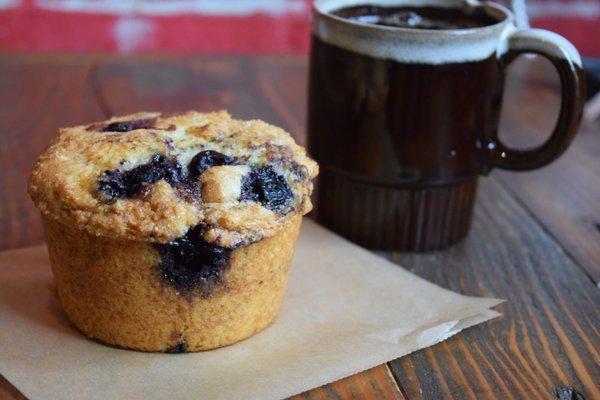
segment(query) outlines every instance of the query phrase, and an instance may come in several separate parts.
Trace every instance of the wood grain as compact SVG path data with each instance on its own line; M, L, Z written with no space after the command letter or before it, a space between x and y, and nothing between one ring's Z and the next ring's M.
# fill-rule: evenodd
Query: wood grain
M393 376L387 365L384 364L361 373L340 380L316 389L291 397L290 400L315 400L338 399L367 399L390 400L407 400L400 391L396 384Z
M43 237L38 213L26 195L26 182L36 157L45 147L60 127L98 119L102 115L93 97L87 78L91 59L83 63L62 63L48 64L43 58L15 60L2 57L0 63L0 123L2 130L0 137L0 188L0 249L5 249L43 243Z
M260 82L256 63L251 59L224 57L213 58L179 59L157 61L147 60L123 60L117 59L109 60L94 65L91 80L97 97L104 110L106 115L121 115L142 110L159 111L203 110L226 109L236 117L247 119L258 118L270 121L283 126L283 122L271 105L260 87Z
M444 287L466 294L498 297L509 300L500 308L503 317L470 329L439 345L392 362L392 369L410 398L443 399L492 398L528 399L548 397L554 387L561 385L573 386L590 399L600 398L600 354L597 347L600 342L600 294L586 276L543 229L532 220L494 177L481 181L472 232L465 242L450 249L425 255L392 255L393 260L407 267L413 272Z
M384 254L414 272L442 286L467 294L508 298L500 310L505 316L468 330L440 344L391 362L392 376L384 365L294 397L297 399L432 399L451 398L522 399L551 398L553 388L560 385L573 386L589 399L599 398L600 367L600 294L590 278L598 279L595 268L600 264L597 231L591 228L597 220L598 188L597 173L600 138L590 133L597 128L587 126L564 157L549 168L526 174L493 173L489 179L482 179L472 231L465 242L448 250L424 254ZM263 57L259 58L148 56L130 58L117 56L0 56L0 123L4 130L0 138L0 185L0 249L40 243L43 239L37 215L25 193L25 182L33 161L58 127L100 119L107 115L138 111L228 108L235 117L264 119L289 129L300 142L304 142L306 59L299 57ZM522 100L505 103L503 127L510 142L530 144L541 140L552 120L549 110L556 104L551 72L534 68L531 72L524 68L511 84L507 97ZM6 380L0 380L0 398L22 399Z
M598 137L600 123L584 124L574 141L563 157L546 167L532 172L520 173L502 171L497 175L508 189L527 209L530 214L540 221L548 232L559 241L567 253L576 259L597 286L600 282L600 173L600 141ZM508 81L501 131L508 141L516 146L532 145L540 143L549 136L555 122L559 106L559 81L552 67L546 62L539 60L527 63L523 60L508 72L518 75Z

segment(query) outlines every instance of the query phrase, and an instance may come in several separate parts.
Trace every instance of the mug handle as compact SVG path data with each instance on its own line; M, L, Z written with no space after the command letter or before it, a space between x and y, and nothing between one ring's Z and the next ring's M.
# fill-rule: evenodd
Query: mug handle
M529 170L539 168L551 162L557 158L565 151L577 132L581 120L585 98L585 82L579 53L571 43L561 36L549 31L538 29L525 29L511 31L502 43L505 51L499 57L501 68L505 71L509 64L520 55L526 53L533 53L541 55L551 61L559 74L561 85L561 103L559 116L555 127L550 137L540 146L530 149L514 149L503 144L496 135L487 145L490 152L490 166L512 170Z

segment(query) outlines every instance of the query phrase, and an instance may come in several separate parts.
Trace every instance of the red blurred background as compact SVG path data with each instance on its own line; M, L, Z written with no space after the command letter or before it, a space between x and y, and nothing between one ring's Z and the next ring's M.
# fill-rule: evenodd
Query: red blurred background
M305 53L309 45L309 24L310 0L60 0L0 0L0 51L41 52L124 52L227 53ZM532 0L527 3L532 26L553 30L570 39L585 56L600 56L600 0Z

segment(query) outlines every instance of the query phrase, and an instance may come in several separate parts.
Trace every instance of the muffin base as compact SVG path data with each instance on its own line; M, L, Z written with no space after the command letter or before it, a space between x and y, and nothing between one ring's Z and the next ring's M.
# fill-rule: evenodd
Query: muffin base
M151 243L97 237L42 216L59 301L70 320L86 335L112 345L144 351L194 352L225 346L246 338L260 331L270 324L279 310L284 292L302 217L296 216L273 236L231 252L228 265L208 296L193 293L181 294L160 277L156 267L160 261L160 255Z

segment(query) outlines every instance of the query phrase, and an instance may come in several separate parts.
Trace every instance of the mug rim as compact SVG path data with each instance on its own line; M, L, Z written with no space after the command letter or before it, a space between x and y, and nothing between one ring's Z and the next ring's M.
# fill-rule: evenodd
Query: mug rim
M487 9L491 9L502 14L503 18L497 22L492 24L478 27L449 29L433 29L421 28L417 29L413 28L389 26L367 23L354 20L334 15L329 11L325 11L319 8L325 4L337 0L314 0L312 7L313 13L318 14L322 17L331 19L337 22L342 23L359 28L363 28L390 33L395 32L401 33L406 32L416 33L418 32L429 35L435 34L446 35L463 35L478 32L497 29L501 25L513 22L514 18L512 11L500 4L487 1L471 1L467 0L462 3L467 6L480 7ZM379 2L375 0L364 0L355 5L375 5ZM392 2L401 5L407 3L406 0L393 0L385 6L393 6ZM445 7L441 5L433 5L442 8L460 8L453 5L449 7ZM337 9L345 7L343 5Z

